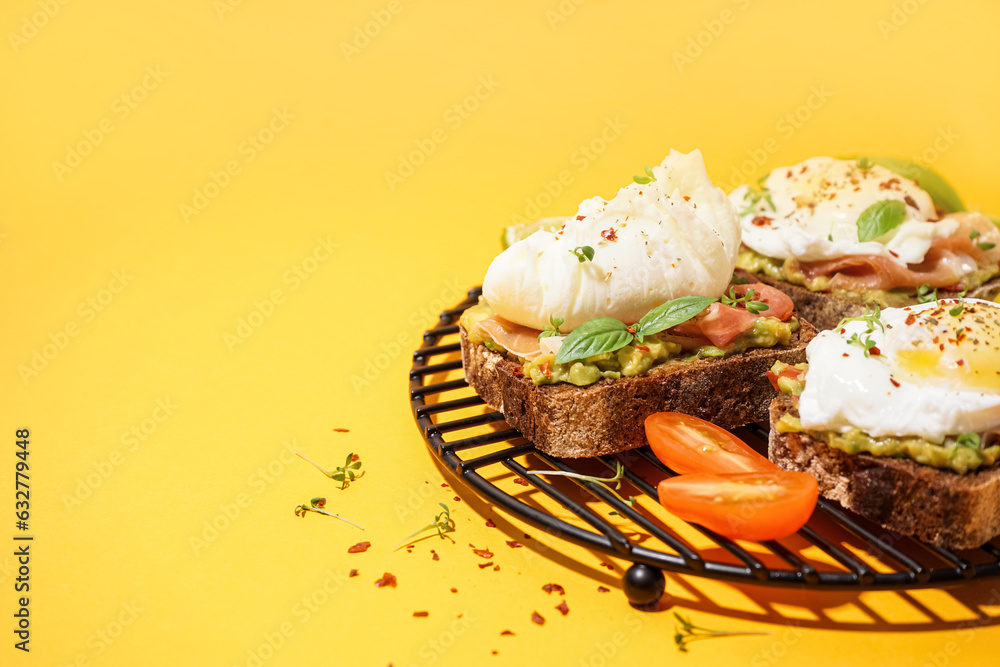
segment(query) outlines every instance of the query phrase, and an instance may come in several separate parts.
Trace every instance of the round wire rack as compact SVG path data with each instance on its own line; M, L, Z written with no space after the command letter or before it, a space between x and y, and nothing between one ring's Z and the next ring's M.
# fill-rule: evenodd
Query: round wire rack
M460 314L477 300L481 290L474 287L460 305L442 312L437 326L424 332L421 347L414 352L410 380L411 408L420 431L433 455L468 487L489 502L541 530L591 550L662 570L742 583L818 589L893 590L944 586L1000 575L1000 549L990 542L975 550L954 551L930 545L883 529L820 497L811 520L793 536L774 541L756 542L730 540L706 528L675 518L658 504L656 482L675 473L657 460L648 447L590 459L560 459L544 454L506 423L502 414L489 408L467 384L462 369L457 321ZM624 466L623 487L615 493L609 485L557 474L561 472L592 476L613 474ZM753 426L736 431L743 438L759 448L767 439L766 429ZM629 495L639 497L634 507L622 499Z

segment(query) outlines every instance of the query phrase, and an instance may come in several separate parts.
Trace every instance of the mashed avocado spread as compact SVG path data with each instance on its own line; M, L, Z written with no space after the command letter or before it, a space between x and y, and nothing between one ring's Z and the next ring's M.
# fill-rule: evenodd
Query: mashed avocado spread
M690 361L701 358L721 357L753 348L768 348L779 344L787 345L792 335L800 326L794 316L784 323L776 317L758 317L754 329L738 336L726 347L706 345L685 351L678 342L663 339L659 334L645 337L641 346L628 345L616 351L603 353L575 362L556 364L554 354L546 354L532 360L516 357L522 365L524 376L537 385L567 382L579 386L586 386L604 378L613 379L643 375L671 360ZM501 353L507 352L474 324L496 314L481 296L479 303L461 314L460 323L467 332L471 343L484 345L490 350Z
M833 431L809 431L802 428L797 412L786 412L773 426L779 433L800 432L848 454L866 453L878 457L904 458L923 465L953 470L958 473L973 471L982 466L993 465L1000 457L1000 445L993 445L985 448L973 447L958 444L956 436L950 436L941 444L934 444L916 436L874 437L856 428L840 433ZM796 380L779 376L778 389L784 395L798 396L804 387L805 374ZM770 371L777 376L788 366L782 362L776 362ZM808 370L808 364L797 364L797 368Z

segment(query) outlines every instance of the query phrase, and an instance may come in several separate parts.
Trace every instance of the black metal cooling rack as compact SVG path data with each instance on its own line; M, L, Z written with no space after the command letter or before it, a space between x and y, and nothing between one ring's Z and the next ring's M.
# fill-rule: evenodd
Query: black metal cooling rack
M634 509L599 484L574 478L535 475L544 469L580 473L599 465L614 473L619 460L625 465L625 481L658 504L655 486L637 472L639 468L665 476L675 475L643 447L630 453L583 460L554 458L540 451L507 424L501 412L474 410L485 402L469 388L462 374L457 319L463 310L476 302L481 290L476 287L459 306L442 312L437 326L424 332L422 346L414 352L410 380L411 406L419 428L431 452L466 485L488 501L540 529L580 546L633 562L633 568L647 566L673 572L744 583L803 588L884 590L935 587L1000 575L1000 550L990 542L975 550L955 552L890 533L821 498L811 521L793 537L751 545L730 540L695 524L689 526L706 537L711 548L696 548L689 540L648 512ZM499 488L498 480L507 476L504 468L565 510L562 518L541 503L528 503ZM586 492L587 501L579 502L567 489L567 479ZM828 558L816 559L802 553L817 548ZM767 432L756 426L750 430L766 440ZM528 468L516 459L531 460ZM612 511L617 513L614 523L608 519ZM434 382L435 375L448 378Z

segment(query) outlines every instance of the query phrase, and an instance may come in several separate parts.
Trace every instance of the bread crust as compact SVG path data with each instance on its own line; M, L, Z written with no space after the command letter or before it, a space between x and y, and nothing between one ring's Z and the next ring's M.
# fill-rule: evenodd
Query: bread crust
M776 279L764 273L752 273L753 277L784 292L792 299L798 313L820 330L834 329L843 318L861 316L866 306L845 300L827 292L814 292L803 286ZM993 300L1000 289L1000 275L970 291L964 296ZM939 298L955 298L960 296L959 292L938 289ZM913 305L919 302L914 298L901 305Z
M817 333L808 322L801 321L788 346L755 349L721 358L690 361L672 360L641 376L604 380L582 387L566 383L536 386L521 374L518 363L481 345L470 343L466 330L461 329L461 348L466 380L491 407L502 412L509 424L535 443L540 450L555 456L569 458L596 456L627 450L647 444L644 429L644 419L655 412L676 411L691 414L731 429L752 422L766 423L769 404L775 393L765 375L776 360L792 364L805 361L805 346Z
M777 433L773 425L790 410L796 415L791 397L780 395L770 405L769 458L783 469L810 473L818 479L820 494L869 520L898 533L912 536L929 544L950 549L967 549L979 547L1000 533L1000 464L965 474L920 464L904 459L876 457L866 453L848 454L800 432Z

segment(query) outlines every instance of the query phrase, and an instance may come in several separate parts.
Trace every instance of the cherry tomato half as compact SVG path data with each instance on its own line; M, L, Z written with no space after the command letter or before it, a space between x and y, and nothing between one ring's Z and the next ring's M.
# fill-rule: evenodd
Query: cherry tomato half
M793 534L807 522L813 512L818 496L817 479L808 473L778 471L767 473L709 474L695 473L665 479L658 484L659 501L668 510L683 520L701 525L729 538L759 541L777 539Z
M715 473L771 472L780 470L777 466L728 431L710 422L682 413L665 412L652 414L645 421L646 436L654 453L660 461L679 474L696 472Z

